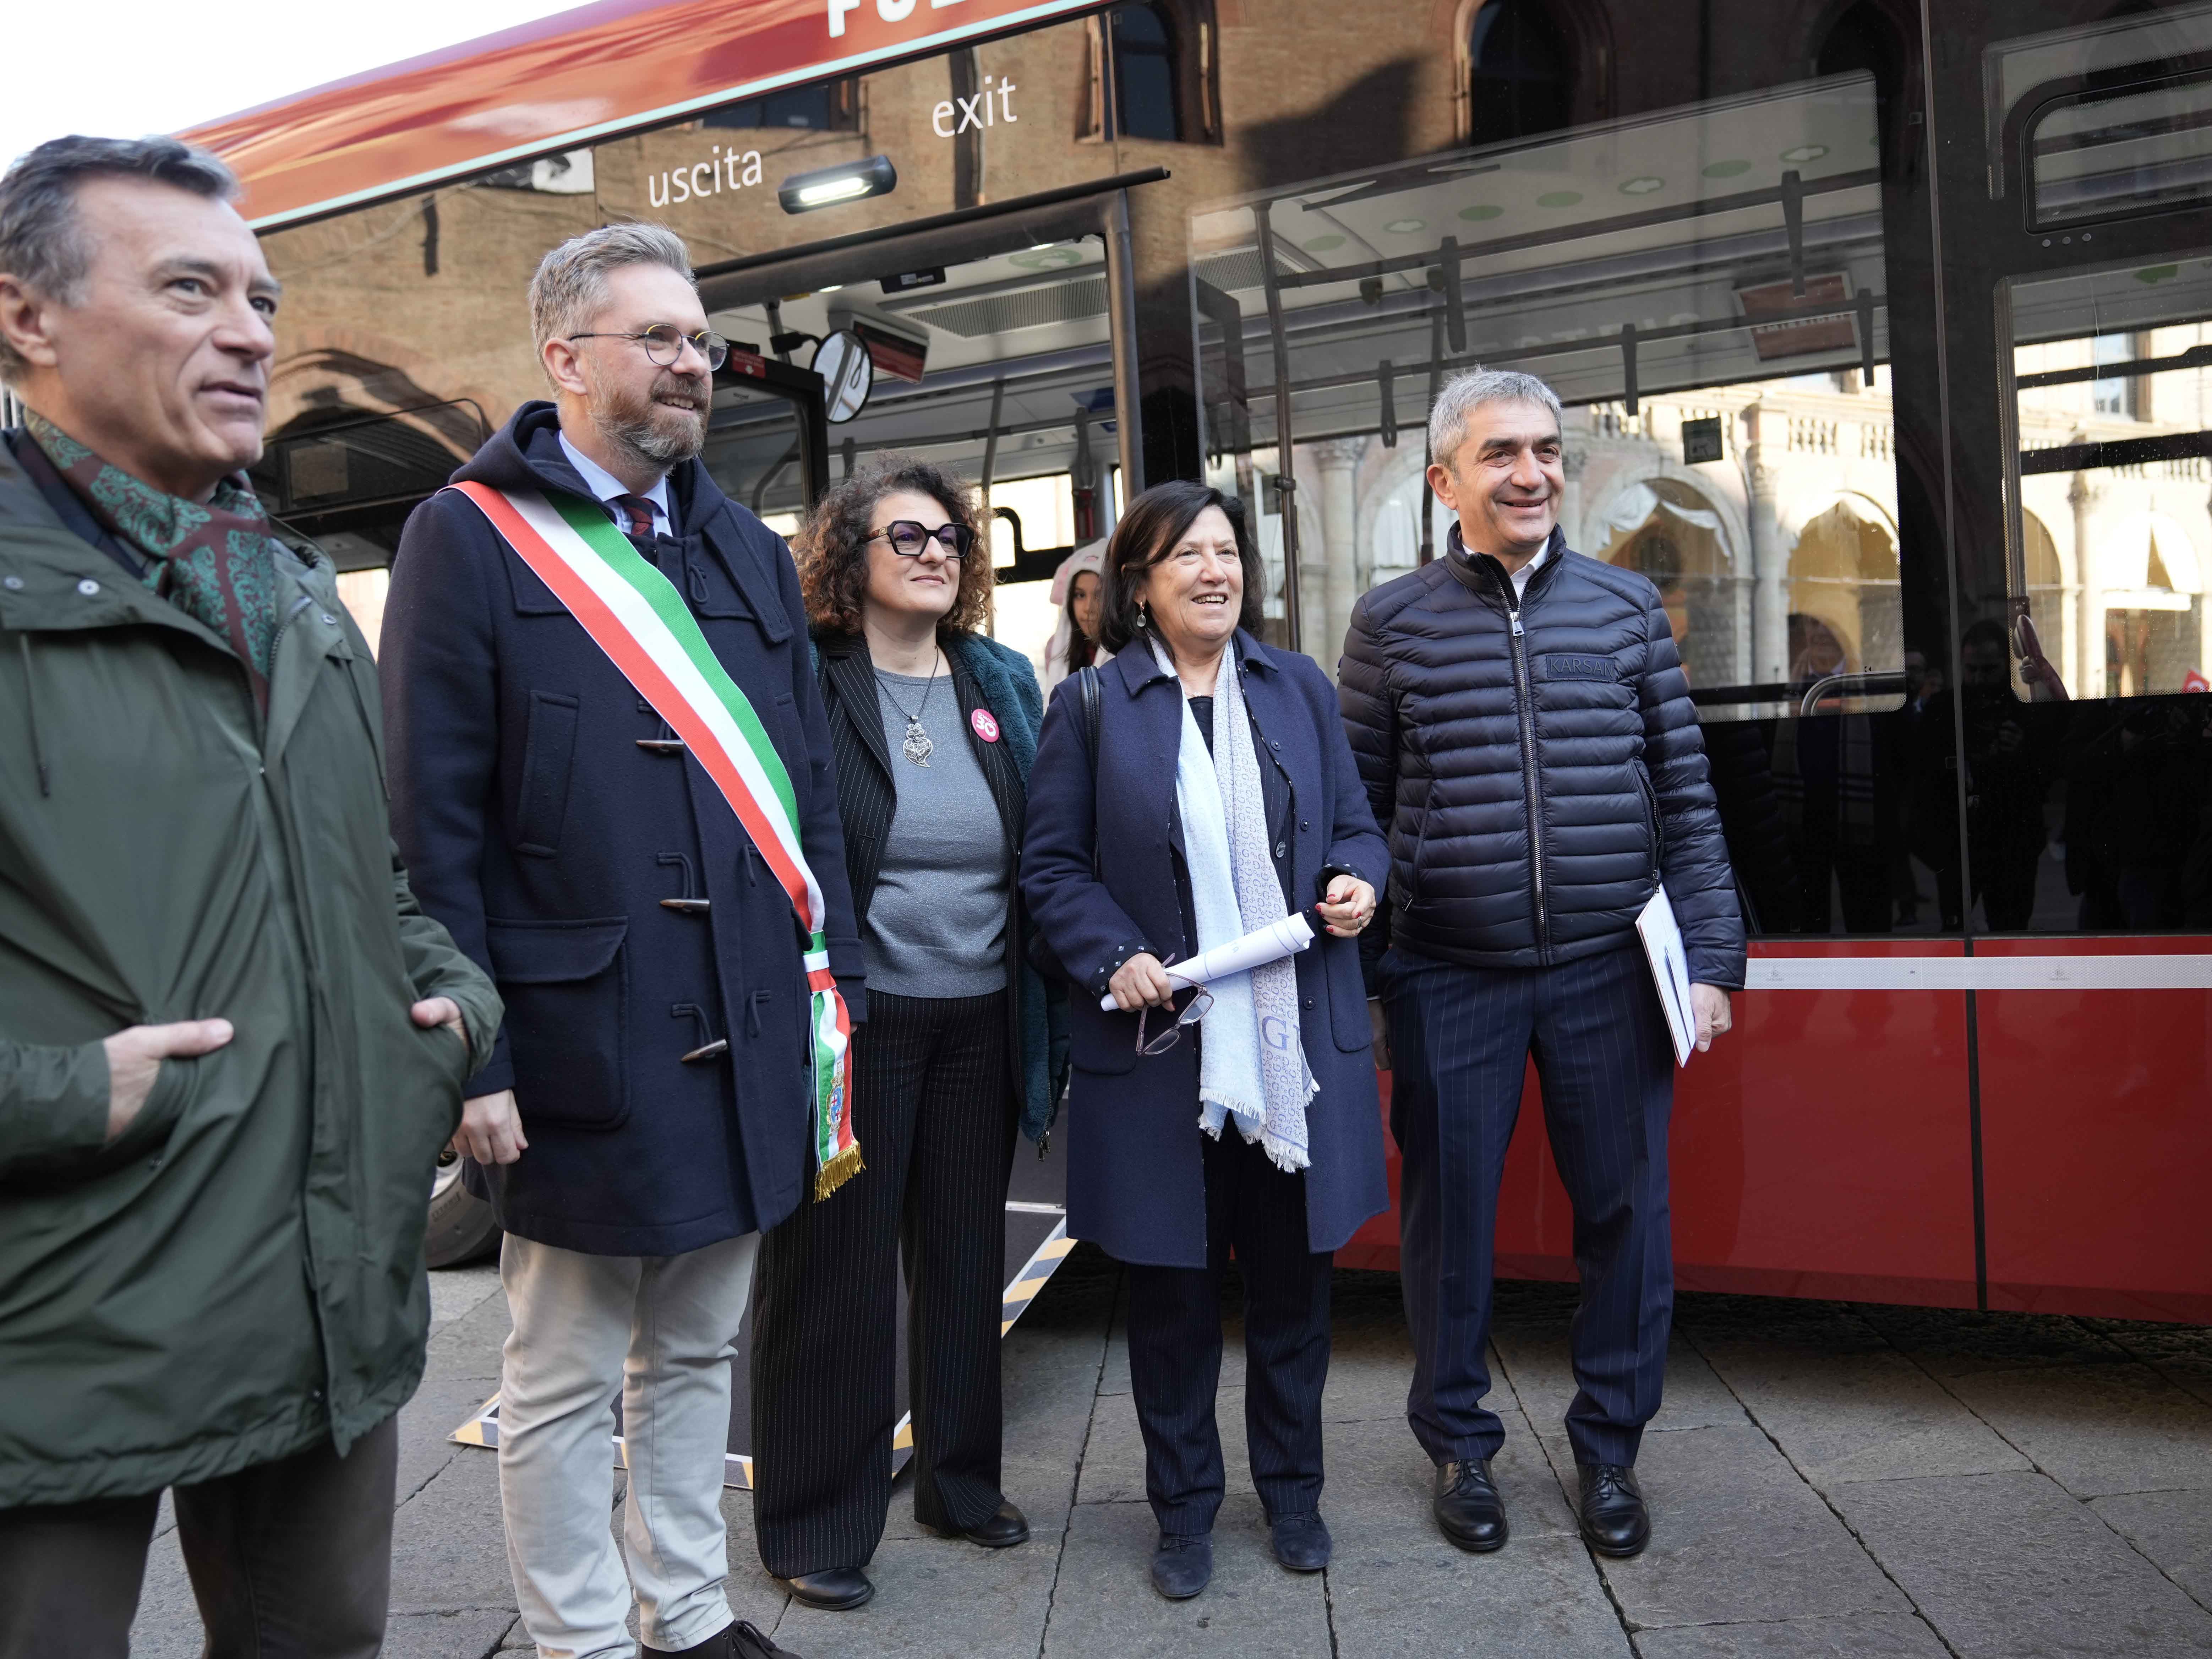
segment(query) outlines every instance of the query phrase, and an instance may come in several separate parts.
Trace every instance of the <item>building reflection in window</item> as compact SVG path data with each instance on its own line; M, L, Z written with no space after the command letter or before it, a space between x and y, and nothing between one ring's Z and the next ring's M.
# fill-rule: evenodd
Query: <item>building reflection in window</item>
M1117 124L1121 137L1174 142L1182 138L1178 72L1179 46L1173 21L1165 6L1150 3L1127 3L1115 9L1111 20L1114 40Z
M1476 12L1471 27L1468 142L1479 145L1562 129L1569 123L1571 93L1568 51L1545 10L1523 0L1489 0Z

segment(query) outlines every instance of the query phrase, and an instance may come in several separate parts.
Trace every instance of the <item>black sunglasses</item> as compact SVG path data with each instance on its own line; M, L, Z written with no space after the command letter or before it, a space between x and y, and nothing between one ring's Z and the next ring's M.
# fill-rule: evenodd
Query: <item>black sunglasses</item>
M977 541L976 533L966 526L950 521L932 530L914 521L896 521L866 538L871 541L880 536L888 540L895 553L906 558L918 558L933 539L939 544L946 558L957 561L965 558Z

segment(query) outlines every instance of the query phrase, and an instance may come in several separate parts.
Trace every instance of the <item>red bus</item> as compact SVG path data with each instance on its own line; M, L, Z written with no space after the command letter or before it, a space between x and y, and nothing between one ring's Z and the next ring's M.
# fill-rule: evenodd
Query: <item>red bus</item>
M546 247L606 220L659 219L688 239L716 328L745 345L718 388L708 461L728 492L780 527L861 454L920 449L975 479L995 514L999 635L1035 650L1052 625L1042 579L1146 479L1202 476L1246 499L1267 555L1269 634L1332 668L1357 595L1432 554L1442 521L1422 483L1422 422L1440 375L1478 361L1541 374L1569 405L1568 539L1658 583L1694 684L1753 944L1736 1034L1686 1070L1672 1142L1677 1272L1687 1288L2212 1321L2212 1233L2195 1207L2212 1185L2212 4L1899 0L611 0L278 103L193 133L237 166L286 296L264 487L276 509L332 552L368 625L404 515L538 384L521 296ZM1532 1109L1512 1150L1499 1261L1509 1272L1571 1277L1570 1217ZM1394 1266L1395 1218L1383 1217L1342 1259Z

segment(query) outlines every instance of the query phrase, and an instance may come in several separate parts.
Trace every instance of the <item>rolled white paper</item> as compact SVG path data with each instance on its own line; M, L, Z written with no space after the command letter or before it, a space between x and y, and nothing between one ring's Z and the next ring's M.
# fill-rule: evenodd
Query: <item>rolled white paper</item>
M1304 912L1291 914L1265 928L1180 962L1166 966L1164 971L1170 981L1185 986L1196 985L1282 960L1304 950L1316 936ZM1118 1005L1110 993L1101 1000L1101 1011L1115 1011Z

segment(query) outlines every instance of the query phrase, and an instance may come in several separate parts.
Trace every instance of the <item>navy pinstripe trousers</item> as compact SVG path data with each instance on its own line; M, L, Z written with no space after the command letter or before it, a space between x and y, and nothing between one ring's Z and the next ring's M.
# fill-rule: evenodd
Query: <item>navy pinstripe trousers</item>
M1416 1352L1407 1418L1433 1461L1492 1457L1503 1444L1502 1420L1485 1406L1499 1185L1531 1055L1538 1070L1552 1153L1574 1210L1574 1248L1583 1294L1570 1333L1577 1391L1565 1421L1577 1463L1633 1464L1644 1426L1659 1409L1673 1302L1667 1142L1674 1071L1672 1046L1644 955L1632 934L1620 948L1544 969L1490 969L1444 963L1395 949L1383 959L1381 980L1393 1048L1392 1130L1401 1152L1401 1286Z
M914 1424L916 1519L948 1532L980 1526L1001 1503L1000 1320L1005 1272L1005 1201L1018 1125L1007 1055L1006 992L959 998L913 998L871 991L866 1020L854 1034L851 1076L854 1125L867 1167L824 1203L806 1203L763 1238L758 1270L752 1376L756 1524L763 1563L779 1577L866 1564L880 1540L888 1514L896 1412L896 1301L902 1257L908 1289L908 1363Z

